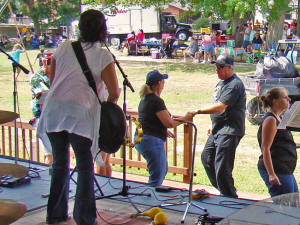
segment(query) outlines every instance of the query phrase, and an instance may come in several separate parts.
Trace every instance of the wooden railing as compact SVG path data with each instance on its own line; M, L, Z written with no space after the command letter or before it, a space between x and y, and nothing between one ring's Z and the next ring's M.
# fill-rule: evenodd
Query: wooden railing
M16 159L21 159L30 160L36 162L44 163L43 151L39 140L36 136L36 132L34 127L27 123L23 123L17 122L16 139L14 137L14 122L10 122L1 125L1 130L0 141L1 139L0 155L13 157ZM173 132L176 138L168 138L165 145L166 154L168 159L168 173L179 174L183 175L183 183L189 183L190 170L192 157L192 150L193 130L191 125L183 124L173 129ZM126 149L126 166L131 167L148 169L145 161L139 153L134 148L127 146ZM137 118L137 112L133 111L127 111L128 125L128 132L129 138L132 142L135 130L135 127L132 121L133 117ZM111 164L123 165L123 147L117 153L113 154L110 160Z

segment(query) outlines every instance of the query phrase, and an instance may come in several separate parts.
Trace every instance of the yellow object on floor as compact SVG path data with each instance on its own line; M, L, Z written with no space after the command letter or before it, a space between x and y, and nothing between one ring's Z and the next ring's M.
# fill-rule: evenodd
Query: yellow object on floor
M160 212L156 214L154 218L154 220L152 224L157 225L165 225L167 223L168 219L167 215L163 212Z
M158 207L154 207L149 210L142 213L132 214L130 217L146 216L151 217L149 218L154 219L156 215L157 214L163 211L162 210L162 209Z

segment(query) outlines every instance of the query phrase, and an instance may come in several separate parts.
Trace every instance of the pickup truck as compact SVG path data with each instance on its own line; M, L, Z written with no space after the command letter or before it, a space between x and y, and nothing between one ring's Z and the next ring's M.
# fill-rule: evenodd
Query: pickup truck
M247 104L246 109L246 114L247 118L251 124L258 125L261 123L263 117L265 112L262 108L262 104L259 100L259 96L261 96L269 89L273 87L285 87L287 90L291 99L291 104L296 101L300 100L300 90L298 90L296 85L300 82L300 77L294 78L274 78L262 79L255 76L239 76L245 86L246 92L249 95L256 96L250 100Z

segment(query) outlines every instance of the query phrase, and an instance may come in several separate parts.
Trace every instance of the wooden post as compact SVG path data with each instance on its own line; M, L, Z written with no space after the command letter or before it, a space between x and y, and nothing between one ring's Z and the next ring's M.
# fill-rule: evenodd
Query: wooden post
M183 175L183 182L185 183L189 183L190 179L190 174L192 162L192 150L193 132L193 128L191 125L185 124L184 125L184 162L184 168L187 168L188 170L188 171L187 175Z

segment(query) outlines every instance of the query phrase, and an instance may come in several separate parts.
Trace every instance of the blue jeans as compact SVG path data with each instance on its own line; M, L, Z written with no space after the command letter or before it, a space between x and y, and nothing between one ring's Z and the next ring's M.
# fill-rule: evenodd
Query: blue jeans
M234 168L234 163L236 148L238 145L241 138L240 136L228 135L215 135L211 134L208 138L203 151L201 155L201 159L206 172L210 181L213 186L219 190L221 194L226 196L237 197L236 190L234 186L234 181L232 176L233 166Z
M261 176L267 187L270 195L272 197L283 194L290 193L298 192L298 188L297 183L295 179L293 174L276 174L278 178L280 181L281 185L274 185L269 183L269 176L266 170L259 169L260 176Z
M245 50L247 49L247 46L251 43L247 40L244 40L243 43L243 45L242 45Z
M70 171L69 166L69 144L71 144L75 154L76 160L76 166L78 174L74 208L73 213L74 220L76 221L77 225L92 225L96 223L96 209L94 193L94 168L92 156L90 149L92 142L90 139L74 134L63 131L59 132L47 133L48 136L51 143L53 156L53 167L50 190L47 208L47 216L46 221L50 224L58 223L68 219L68 203Z
M164 148L164 142L161 138L155 137L151 135L144 134L140 143L135 145L135 146L138 151L144 158L147 162L147 167L149 171L149 177L148 184L151 186L160 186L162 183L168 170L168 165ZM136 135L135 138L136 140Z

